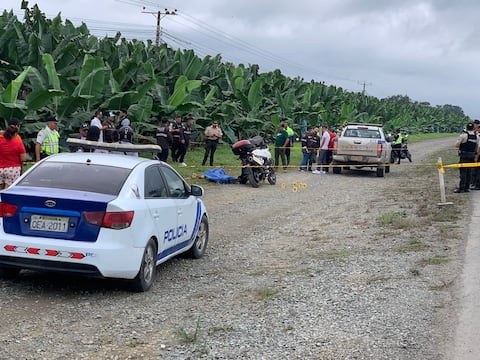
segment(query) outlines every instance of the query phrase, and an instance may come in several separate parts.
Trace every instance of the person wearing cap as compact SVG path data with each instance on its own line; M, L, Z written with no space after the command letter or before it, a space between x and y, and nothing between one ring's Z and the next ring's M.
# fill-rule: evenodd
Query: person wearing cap
M89 125L86 121L85 123L84 123L80 126L78 136L77 134L76 138L82 140L86 140L88 135ZM83 152L87 150L80 146L71 146L70 149L71 152Z
M205 149L204 157L202 163L203 167L206 163L207 159L210 154L210 166L213 166L214 160L214 155L219 141L223 135L222 130L218 126L218 122L214 120L211 125L206 128L204 134L206 138Z
M118 132L115 125L115 115L113 112L109 112L106 121L103 122L104 132L104 138L105 142L110 143L117 142L118 140Z
M178 162L179 162L181 166L187 166L187 165L184 161L185 156L189 147L192 134L193 126L193 119L190 115L190 117L187 117L186 122L183 126L183 133L184 141L180 146L180 153L178 158Z
M177 115L173 123L170 127L170 133L172 134L173 140L171 150L172 161L178 163L181 152L182 145L185 143L184 134L184 129L182 125L182 117L179 115Z
M43 129L38 132L36 140L35 149L35 158L37 162L46 157L52 155L59 153L59 140L60 136L57 129L58 127L58 120L53 116L48 116L47 119L47 126Z
M472 163L475 161L475 157L478 151L478 140L477 135L474 129L474 124L469 122L466 126L466 130L463 131L457 139L456 146L459 150L459 163ZM459 170L460 176L460 180L458 188L454 191L457 193L469 192L469 189L471 180L472 168L470 167L460 167Z
M26 151L23 143L18 137L19 125L19 119L13 118L9 120L7 129L0 135L0 190L7 188L21 175L23 163L26 161Z

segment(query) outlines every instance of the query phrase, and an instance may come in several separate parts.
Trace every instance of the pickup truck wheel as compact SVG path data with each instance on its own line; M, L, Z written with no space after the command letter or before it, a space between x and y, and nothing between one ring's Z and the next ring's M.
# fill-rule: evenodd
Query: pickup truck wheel
M377 167L376 172L377 177L384 177L384 168L382 167Z

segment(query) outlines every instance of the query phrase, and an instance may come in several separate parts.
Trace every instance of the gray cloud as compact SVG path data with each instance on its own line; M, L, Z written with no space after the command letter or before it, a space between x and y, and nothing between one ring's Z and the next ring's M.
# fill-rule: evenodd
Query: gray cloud
M475 94L479 81L477 65L480 61L479 25L480 2L472 0L329 0L315 1L255 0L231 1L209 0L170 0L157 6L161 8L177 8L180 16L161 19L164 29L182 40L171 46L192 47L202 54L220 54L228 61L259 64L262 72L278 68L288 75L323 81L355 91L362 91L361 81L371 84L366 89L369 94L380 97L402 94L419 101L427 101L435 105L448 103L460 106L471 116L480 117ZM146 34L149 25L154 32L155 19L151 15L141 14L141 7L114 0L95 1L91 0L77 1L65 0L60 4L45 0L36 0L46 13L62 11L63 16L140 25ZM4 7L19 8L18 0L1 0ZM156 6L157 1L143 1L150 6Z

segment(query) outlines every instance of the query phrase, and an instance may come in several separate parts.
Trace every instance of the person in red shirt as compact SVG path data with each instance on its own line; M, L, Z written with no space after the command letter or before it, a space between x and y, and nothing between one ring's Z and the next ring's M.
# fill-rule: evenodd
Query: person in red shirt
M331 164L333 159L333 156L334 142L337 135L332 129L333 128L328 128L327 132L328 131L330 135L330 137L327 154L327 160L328 164ZM328 167L326 171L328 172Z
M18 135L19 127L19 120L13 117L8 123L7 129L0 136L0 190L8 187L21 175L23 163L26 161L26 151L23 143Z

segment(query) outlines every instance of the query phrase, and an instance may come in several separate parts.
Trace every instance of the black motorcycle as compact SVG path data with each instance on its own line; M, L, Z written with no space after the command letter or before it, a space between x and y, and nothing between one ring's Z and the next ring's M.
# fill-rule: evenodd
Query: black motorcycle
M400 147L392 147L390 163L395 163L400 164L400 160L403 159L408 159L410 163L411 161L412 163L412 156L409 150L408 149L407 140L403 139L401 144Z
M240 158L242 165L242 170L241 174L238 178L238 182L245 184L248 182L255 188L259 187L260 183L266 180L272 185L276 185L276 176L273 167L271 154L268 148L265 144L263 138L258 136L251 139L239 141L232 145L232 152Z

